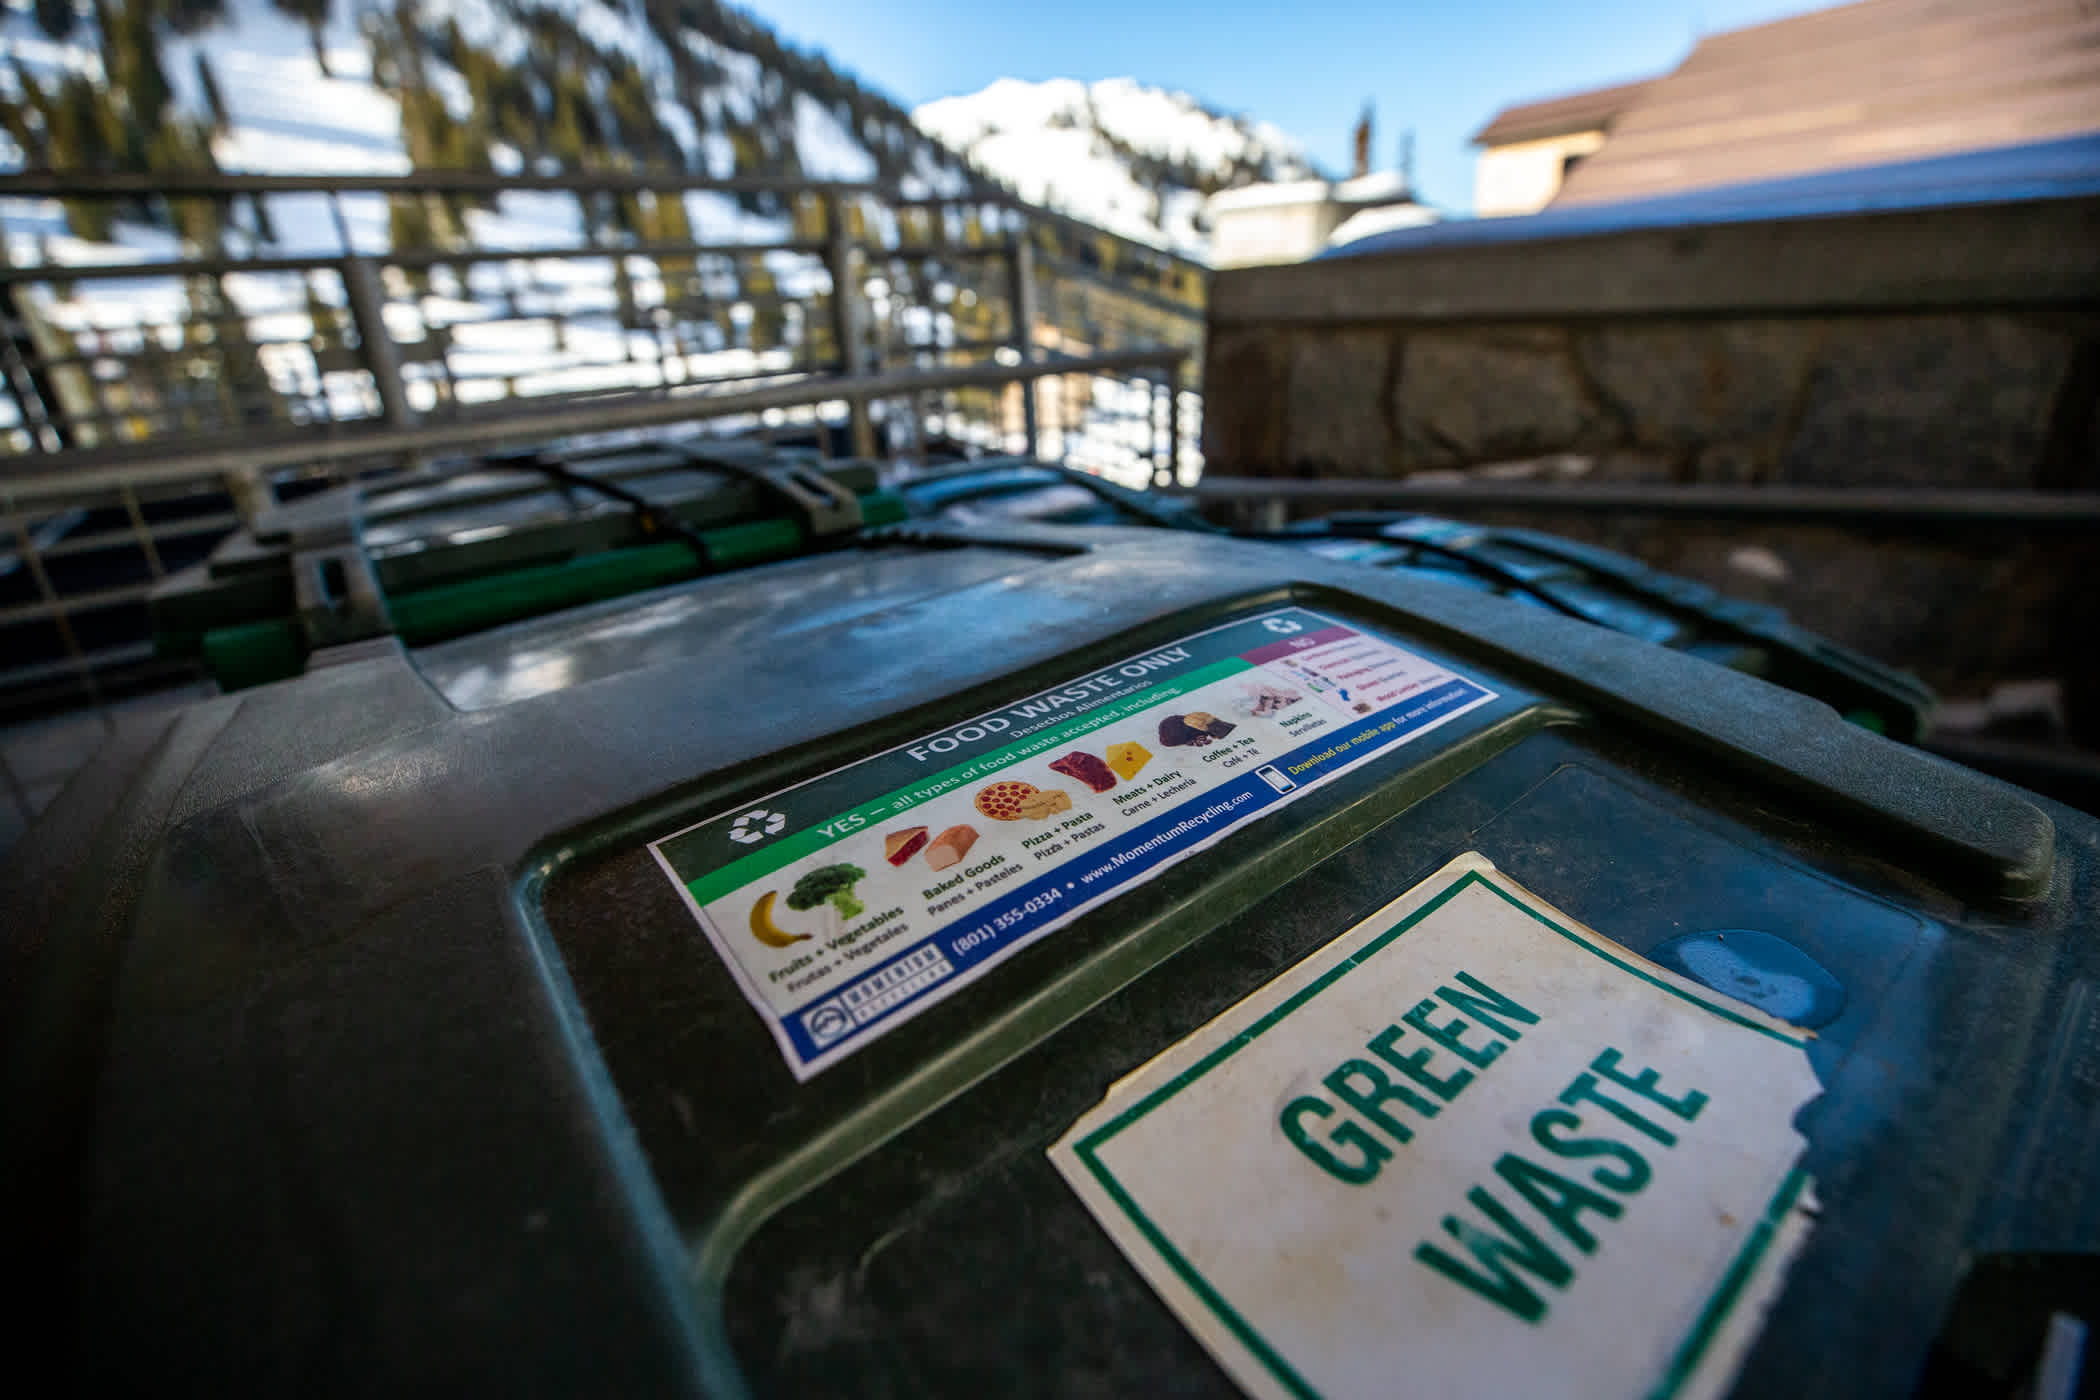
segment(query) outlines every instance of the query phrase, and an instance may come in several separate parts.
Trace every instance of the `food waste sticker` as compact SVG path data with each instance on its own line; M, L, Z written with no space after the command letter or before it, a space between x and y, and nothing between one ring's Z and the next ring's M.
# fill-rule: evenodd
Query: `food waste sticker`
M1307 609L1284 608L1206 630L711 818L650 846L802 1080L841 1059L1083 912L1346 772L1490 702L1496 694L1435 662Z
M1239 1384L1253 1396L1497 1396L1538 1393L1607 1397L1717 1395L1732 1379L1814 1214L1793 1117L1819 1091L1801 1031L1671 974L1582 927L1469 853L1114 1086L1050 1151L1053 1162L1132 1263Z

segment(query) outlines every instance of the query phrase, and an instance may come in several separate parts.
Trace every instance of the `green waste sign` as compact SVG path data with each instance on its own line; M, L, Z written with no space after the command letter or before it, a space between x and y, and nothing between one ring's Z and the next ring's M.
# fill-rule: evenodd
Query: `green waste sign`
M1808 1226L1811 1210L1793 1115L1819 1092L1800 1031L1650 964L1530 895L1478 855L1466 855L1123 1081L1051 1150L1056 1165L1122 1249L1191 1330L1250 1393L1267 1396L1506 1396L1539 1391L1585 1395L1713 1395L1725 1389Z

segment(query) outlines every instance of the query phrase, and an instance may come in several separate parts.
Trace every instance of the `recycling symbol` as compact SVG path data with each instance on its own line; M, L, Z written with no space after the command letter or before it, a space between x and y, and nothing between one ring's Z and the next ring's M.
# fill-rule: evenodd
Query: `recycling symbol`
M786 818L784 814L763 809L755 809L737 817L728 834L730 839L742 844L754 844L781 832L786 824Z
M1272 632L1286 635L1296 633L1302 630L1302 624L1287 618L1272 617L1264 620L1264 627Z

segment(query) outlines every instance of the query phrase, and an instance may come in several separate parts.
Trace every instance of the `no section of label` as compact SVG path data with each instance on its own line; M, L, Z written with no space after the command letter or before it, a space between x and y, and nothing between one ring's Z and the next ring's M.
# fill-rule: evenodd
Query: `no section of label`
M1493 692L1429 659L1319 613L1286 607L1216 627L1081 676L674 833L651 848L801 1079L814 1074L955 991L1028 943L1327 782L1494 700Z
M1793 1115L1819 1091L1799 1031L1666 972L1588 930L1468 854L1121 1082L1050 1151L1056 1166L1159 1295L1245 1389L1256 1396L1498 1396L1538 1393L1609 1397L1718 1394L1732 1378L1808 1227L1810 1206Z

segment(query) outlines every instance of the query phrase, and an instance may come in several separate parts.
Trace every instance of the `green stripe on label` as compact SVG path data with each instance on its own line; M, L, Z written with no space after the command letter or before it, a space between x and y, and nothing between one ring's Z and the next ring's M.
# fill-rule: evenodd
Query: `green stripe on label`
M861 833L867 822L890 819L965 783L987 779L1007 767L1056 748L1076 738L1205 686L1252 669L1246 661L1232 656L1183 675L1169 683L1142 690L1024 738L1007 747L952 766L850 808L688 882L687 887L694 901L703 906L831 845Z
M1775 1240L1811 1178L1797 1167L1788 1173L1722 1279L1708 1299L1690 1335L1683 1342L1651 1396L1651 1400L1673 1400L1696 1369L1710 1345L1731 1314L1758 1265Z

